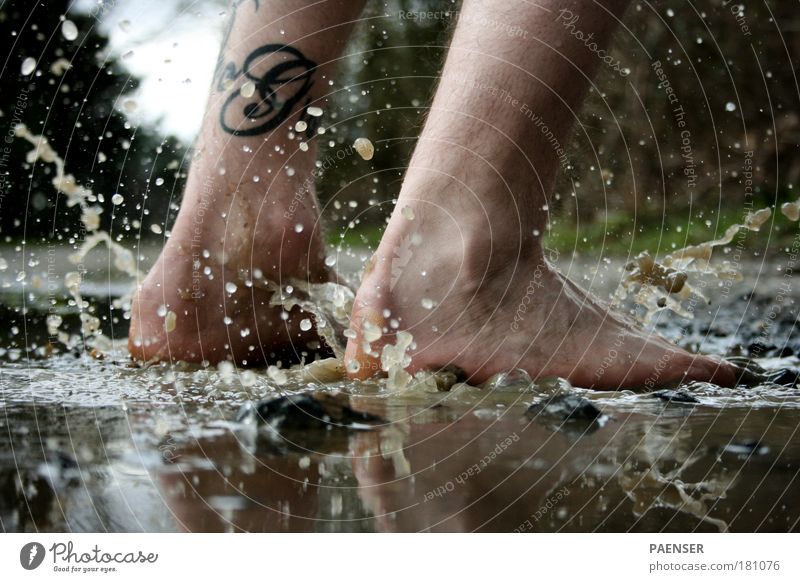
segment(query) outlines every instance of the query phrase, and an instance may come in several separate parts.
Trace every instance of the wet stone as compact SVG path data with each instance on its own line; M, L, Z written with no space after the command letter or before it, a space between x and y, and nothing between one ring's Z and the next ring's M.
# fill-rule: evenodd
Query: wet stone
M769 453L770 448L759 441L755 439L748 439L743 441L731 442L723 448L723 452L736 455L741 457L745 457L765 455Z
M651 393L651 396L670 403L690 403L692 404L699 403L699 400L689 393L682 390L662 390Z
M593 421L598 420L602 415L601 411L593 404L589 400L573 394L561 394L535 403L530 406L525 414L537 417L543 416L551 419Z
M771 383L792 388L796 388L800 380L800 370L793 368L783 368L766 372L765 377Z
M277 431L349 429L366 429L375 424L385 422L379 417L370 413L353 410L349 405L349 398L344 394L312 393L303 393L284 396L253 404L249 403L243 406L237 417L238 422L255 421L259 426L267 425Z

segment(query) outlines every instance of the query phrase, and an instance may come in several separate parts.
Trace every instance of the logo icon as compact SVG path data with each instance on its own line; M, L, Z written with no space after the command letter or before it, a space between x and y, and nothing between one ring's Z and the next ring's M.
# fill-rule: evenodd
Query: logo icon
M45 549L42 544L35 542L30 542L23 546L20 552L20 562L23 568L27 570L33 570L40 566L45 557Z

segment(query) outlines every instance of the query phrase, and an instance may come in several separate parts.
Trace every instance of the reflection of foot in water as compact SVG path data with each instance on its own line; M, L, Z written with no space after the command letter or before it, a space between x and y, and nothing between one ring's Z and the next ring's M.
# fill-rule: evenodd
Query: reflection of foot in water
M399 197L397 207L356 298L352 325L360 334L348 343L348 358L360 361L358 376L369 377L377 365L365 351L364 339L374 340L369 351L379 355L382 343L393 343L393 330L410 330L417 345L412 350L411 370L453 364L467 371L474 383L506 369L523 368L533 375L560 375L579 385L611 388L665 382L683 377L732 384L735 379L730 365L690 354L649 333L630 326L594 298L552 270L544 260L541 245L555 173L567 158L562 149L587 85L584 81L598 64L598 58L571 35L562 21L557 2L543 2L554 9L548 16L537 7L522 11L497 1L465 2L435 100ZM581 4L580 22L598 43L609 36L613 21L604 8ZM502 35L487 36L479 27L462 25L464 21L519 24L540 39L533 43ZM377 330L360 333L365 318L389 331L376 341ZM613 2L619 12L626 2Z
M299 309L285 322L280 308L268 307L271 293L259 288L259 276L285 285L291 278L321 282L328 277L319 230L313 175L317 137L315 121L319 112L312 109L328 89L331 67L346 38L348 26L360 9L360 2L331 2L330 9L302 8L283 0L273 0L268 8L258 3L237 3L232 25L223 48L198 147L201 154L193 164L180 214L162 253L133 300L129 348L135 358L217 362L232 357L238 362L258 363L284 348L304 350L313 333L301 330ZM275 21L274 15L294 13L293 17Z

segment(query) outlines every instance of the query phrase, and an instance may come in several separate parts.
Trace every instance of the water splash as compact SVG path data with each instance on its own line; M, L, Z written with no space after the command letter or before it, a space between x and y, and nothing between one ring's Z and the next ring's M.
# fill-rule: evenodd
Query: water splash
M100 216L103 208L96 203L98 199L91 189L81 185L72 174L66 172L64 161L51 146L45 136L33 134L24 124L18 124L14 129L15 136L25 140L34 146L26 155L26 161L30 164L40 161L55 166L56 172L51 183L57 192L66 195L68 207L78 206L81 210L81 221L88 235L78 249L69 256L70 263L80 265L91 250L101 243L105 244L114 256L113 266L121 272L131 277L136 278L136 265L132 252L113 240L108 233L100 229ZM99 319L88 312L89 303L81 295L82 274L78 272L70 272L65 275L65 285L80 311L81 329L84 341L91 347L109 347L110 342L102 336ZM82 338L69 338L66 334L59 332L58 327L62 322L61 318L48 318L48 325L51 337L55 337L69 348ZM134 287L131 282L130 292L114 300L114 306L119 308L130 304L130 297Z
M632 295L636 303L645 307L646 311L637 317L645 323L649 323L656 313L664 309L670 310L687 319L693 319L693 312L683 307L681 303L694 295L702 299L706 299L698 288L690 283L690 274L694 278L701 275L711 275L722 281L728 280L739 281L743 278L740 271L726 260L717 266L710 263L714 248L729 245L741 229L757 232L772 215L772 209L764 208L747 215L743 223L731 225L725 232L723 237L695 245L690 245L670 253L660 260L645 251L636 256L626 267L626 273L614 295L614 303L617 305Z

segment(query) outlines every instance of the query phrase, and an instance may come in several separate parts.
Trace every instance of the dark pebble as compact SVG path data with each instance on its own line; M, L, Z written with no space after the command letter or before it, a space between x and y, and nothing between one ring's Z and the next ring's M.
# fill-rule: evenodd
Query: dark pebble
M776 346L757 341L752 343L747 347L749 354L753 357L763 357L767 355L767 353L774 351L776 348Z
M593 421L599 418L602 414L600 410L588 400L576 395L570 394L559 395L532 404L525 413L530 416L544 416L566 420L576 420Z
M384 422L381 418L373 414L353 410L349 405L349 399L345 394L311 393L301 393L276 398L251 405L243 406L236 419L240 421L245 420L249 415L255 413L256 421L260 424L268 424L277 431L298 430L315 430L335 428L365 428L357 425L370 424Z
M657 398L668 402L685 403L693 403L691 404L699 403L699 400L689 393L684 391L666 390L661 390L656 392L651 393L651 397Z
M795 388L800 380L800 370L791 368L783 368L781 369L768 371L765 375L768 381L772 383L788 387Z
M770 451L769 447L761 444L759 440L750 439L742 441L730 443L723 448L723 452L741 456L764 455Z

